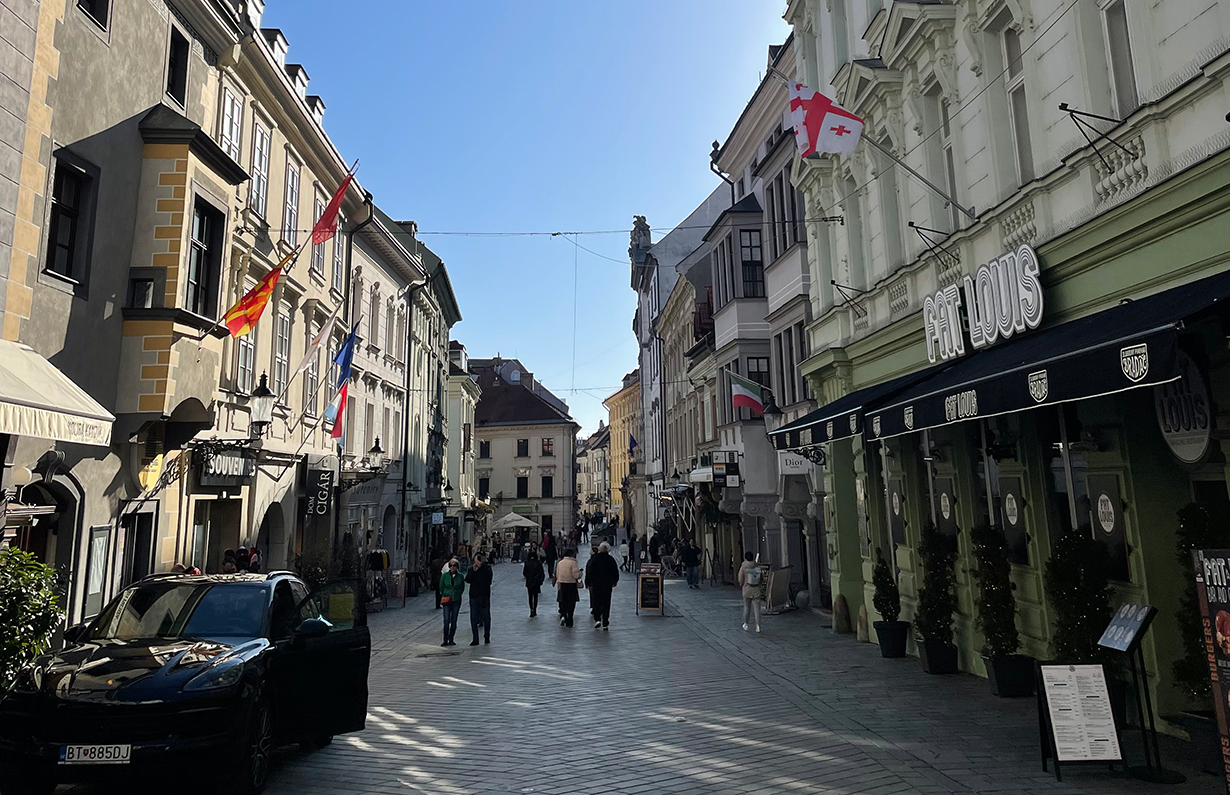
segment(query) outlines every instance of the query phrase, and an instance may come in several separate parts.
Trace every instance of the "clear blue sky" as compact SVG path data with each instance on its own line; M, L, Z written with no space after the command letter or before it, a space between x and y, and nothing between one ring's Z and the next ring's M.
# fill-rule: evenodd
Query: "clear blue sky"
M644 214L654 229L670 227L682 220L718 183L707 167L712 140L724 140L766 69L768 45L783 42L790 29L781 18L785 3L766 0L629 0L571 3L532 0L528 2L429 3L424 0L268 0L263 25L282 28L290 43L288 62L303 63L311 78L309 90L326 102L325 128L347 160L361 159L359 180L386 212L400 220L416 220L421 231L470 232L620 230L617 234L582 235L579 244L617 262L580 251L577 255L575 363L574 371L574 246L559 237L474 237L423 235L423 239L446 263L464 318L452 331L474 357L514 356L569 403L587 435L607 416L601 402L636 365L636 344L630 328L636 300L629 286L628 236L633 214Z

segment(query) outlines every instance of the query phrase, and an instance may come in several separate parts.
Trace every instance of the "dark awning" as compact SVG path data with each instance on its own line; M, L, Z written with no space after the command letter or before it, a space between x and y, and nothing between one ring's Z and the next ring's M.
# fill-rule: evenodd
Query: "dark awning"
M939 370L934 375L868 407L868 438L885 438L972 419L988 417L1166 383L1179 377L1177 365L1178 333L1186 319L1205 312L1230 297L1230 271L1142 298L978 352Z
M940 370L942 366L909 374L854 391L770 433L775 448L779 450L798 448L851 437L863 432L864 422L864 408L888 399Z

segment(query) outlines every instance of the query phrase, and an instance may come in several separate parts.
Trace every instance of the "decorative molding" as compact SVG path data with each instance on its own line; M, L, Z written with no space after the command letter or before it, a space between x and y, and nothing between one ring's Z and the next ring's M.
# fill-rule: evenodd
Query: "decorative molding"
M890 317L895 317L908 311L910 305L909 296L908 284L906 279L903 278L890 285L888 289Z
M1005 249L1010 251L1015 250L1023 243L1033 244L1037 236L1034 205L1031 197L1015 209L1004 216L1001 223L1003 232L1001 240Z
M1131 190L1148 178L1148 169L1145 157L1145 148L1143 138L1137 134L1135 138L1119 142L1128 152L1115 146L1101 147L1102 156L1110 166L1110 171L1100 160L1094 164L1095 172L1099 178L1095 185L1095 190L1100 201L1110 201L1119 193Z

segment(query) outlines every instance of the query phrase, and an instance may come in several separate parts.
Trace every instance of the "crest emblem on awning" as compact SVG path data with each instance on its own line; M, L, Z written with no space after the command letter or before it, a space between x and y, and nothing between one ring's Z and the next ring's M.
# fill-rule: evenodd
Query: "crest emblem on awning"
M904 424L906 428L912 430L914 426L914 410L912 406L909 406L904 409Z
M881 433L881 425L880 418L878 415L873 418L872 423L873 434L877 437L879 437Z
M832 421L828 421L826 425L826 438L832 439L834 434L834 426Z
M1047 370L1042 370L1028 374L1028 388L1030 396L1038 403L1045 401L1049 393L1049 383Z
M1127 378L1134 383L1142 381L1148 374L1149 365L1148 348L1146 343L1122 348L1120 352L1120 360L1122 371Z
M857 413L852 413L849 417L849 427L852 434L857 432L857 421L858 417Z

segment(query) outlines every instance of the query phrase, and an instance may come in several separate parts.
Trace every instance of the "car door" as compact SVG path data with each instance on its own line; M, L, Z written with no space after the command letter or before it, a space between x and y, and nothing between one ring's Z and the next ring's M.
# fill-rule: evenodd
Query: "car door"
M371 642L366 620L364 593L357 581L337 581L316 589L299 606L298 617L301 622L313 618L323 618L331 627L322 637L301 639L300 692L296 694L310 714L303 717L314 720L319 735L332 735L363 730L366 719Z
M307 596L307 588L298 584L298 593L289 581L284 580L276 584L270 611L270 626L268 636L274 647L269 659L269 672L266 681L272 697L278 737L285 740L294 740L305 734L309 737L314 736L315 713L308 714L299 693L305 689L310 678L307 672L308 651L295 643L294 632L299 623L299 605ZM305 726L311 731L305 732Z

